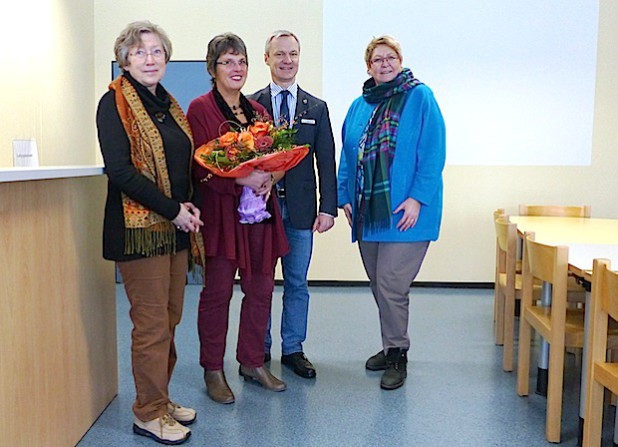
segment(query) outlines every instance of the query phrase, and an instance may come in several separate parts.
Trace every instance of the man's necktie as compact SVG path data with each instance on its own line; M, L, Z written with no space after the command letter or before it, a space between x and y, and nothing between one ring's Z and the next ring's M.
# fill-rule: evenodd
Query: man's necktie
M287 98L290 93L288 90L282 90L280 93L282 97L280 108L279 119L279 125L287 124L289 127L290 121L289 110L288 106L288 102Z
M290 93L288 90L282 90L280 93L282 98L280 107L279 118L279 125L285 125L290 126L290 120L288 102L287 98ZM277 183L276 188L278 197L282 199L285 197L285 176Z

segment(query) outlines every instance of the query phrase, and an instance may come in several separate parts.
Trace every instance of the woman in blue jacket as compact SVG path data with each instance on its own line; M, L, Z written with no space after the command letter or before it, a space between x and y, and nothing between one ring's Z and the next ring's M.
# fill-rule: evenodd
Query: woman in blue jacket
M443 118L431 90L414 77L410 70L402 66L401 45L389 35L372 39L365 51L365 61L371 78L364 83L363 94L352 103L343 126L343 145L339 166L338 187L339 207L343 209L352 230L352 241L358 241L363 264L369 278L371 289L379 309L383 350L366 360L366 368L370 370L384 370L380 387L389 390L398 388L404 384L407 373L407 352L410 346L408 333L409 289L420 268L430 242L438 239L442 210L442 173L445 161L445 130Z

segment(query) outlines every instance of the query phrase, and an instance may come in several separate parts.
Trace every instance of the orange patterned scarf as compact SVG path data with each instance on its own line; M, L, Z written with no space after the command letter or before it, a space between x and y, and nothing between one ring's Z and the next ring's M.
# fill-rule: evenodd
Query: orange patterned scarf
M141 101L136 90L124 76L119 76L108 87L115 92L115 97L118 112L130 142L131 159L138 172L150 180L168 197L172 196L163 143L161 136ZM174 226L170 221L122 193L122 198L125 226L125 254L138 254L149 256L176 253L176 238ZM176 100L170 95L171 103L169 111L173 118L192 141L191 131L185 116Z

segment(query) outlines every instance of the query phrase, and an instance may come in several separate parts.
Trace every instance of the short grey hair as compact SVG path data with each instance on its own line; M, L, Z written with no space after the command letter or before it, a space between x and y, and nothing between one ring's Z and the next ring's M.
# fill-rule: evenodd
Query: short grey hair
M131 49L141 44L141 35L145 33L151 33L159 37L165 54L165 63L169 62L172 52L172 45L170 40L165 31L160 27L147 20L130 22L121 32L117 38L114 45L114 51L117 63L121 69L129 65L128 56Z
M280 37L292 37L297 41L300 51L300 41L298 37L293 33L291 31L285 30L277 30L272 33L267 39L265 43L265 54L268 55L269 53L270 47L273 40Z

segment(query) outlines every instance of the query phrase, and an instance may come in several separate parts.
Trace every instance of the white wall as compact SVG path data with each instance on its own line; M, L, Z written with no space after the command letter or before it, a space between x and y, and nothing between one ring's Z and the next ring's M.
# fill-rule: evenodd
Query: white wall
M96 158L93 143L95 137L94 126L94 101L92 94L94 87L94 19L92 2L80 0L22 0L4 5L0 22L0 39L3 43L3 60L0 78L0 168L13 166L12 140L36 138L39 150L39 160L42 165L94 164Z
M301 39L303 63L298 79L306 89L320 94L322 68L321 57L322 33L321 22L322 12L321 1L309 2L297 0L274 0L267 2L229 2L222 0L190 0L179 2L168 0L154 2L146 0L109 0L94 3L96 35L95 45L96 89L97 101L110 82L110 61L114 59L113 50L114 40L125 25L134 20L147 19L161 26L168 34L174 46L172 60L204 60L208 41L217 34L230 31L237 34L247 43L249 59L249 76L243 92L249 94L266 85L270 80L268 67L263 62L264 45L266 37L274 30L284 28L295 30Z
M598 0L521 0L514 2L488 2L484 0L469 0L462 2L414 0L389 0L389 8L406 16L406 20L394 20L389 14L369 14L373 0L338 0L324 3L324 42L340 42L336 45L324 46L324 96L331 106L334 125L340 128L351 100L359 96L359 86L368 78L363 54L370 37L389 33L402 43L404 67L410 67L416 76L433 90L447 125L447 165L484 166L588 166L591 160L593 115L599 14ZM340 25L340 16L348 16L364 33L351 33Z
M43 164L86 164L99 160L94 121L96 103L109 84L113 42L120 30L131 20L148 18L166 29L175 45L174 59L203 59L208 40L217 33L231 30L242 36L248 45L251 67L245 92L252 92L269 82L268 70L261 60L264 39L273 29L288 28L298 33L302 41L302 56L299 80L302 86L317 95L322 95L322 2L298 0L230 3L222 0L151 1L139 0L113 0L86 2L78 0L53 0L48 7L44 1L27 0L12 5L3 17L0 35L7 43L7 63L0 75L0 166L11 166L11 142L13 138L28 138L33 134L39 141ZM518 203L591 204L594 217L618 218L617 192L618 136L618 47L612 44L618 40L618 3L611 0L600 0L600 18L593 140L592 164L586 167L558 167L450 166L445 169L445 198L444 221L440 240L431 247L418 279L424 281L467 282L489 282L493 280L494 245L491 212L499 206L514 214ZM333 230L317 237L310 278L342 280L365 279L356 248L350 244L347 223L340 217ZM342 17L340 23L352 33L363 33ZM16 23L28 17L28 32L21 32Z

